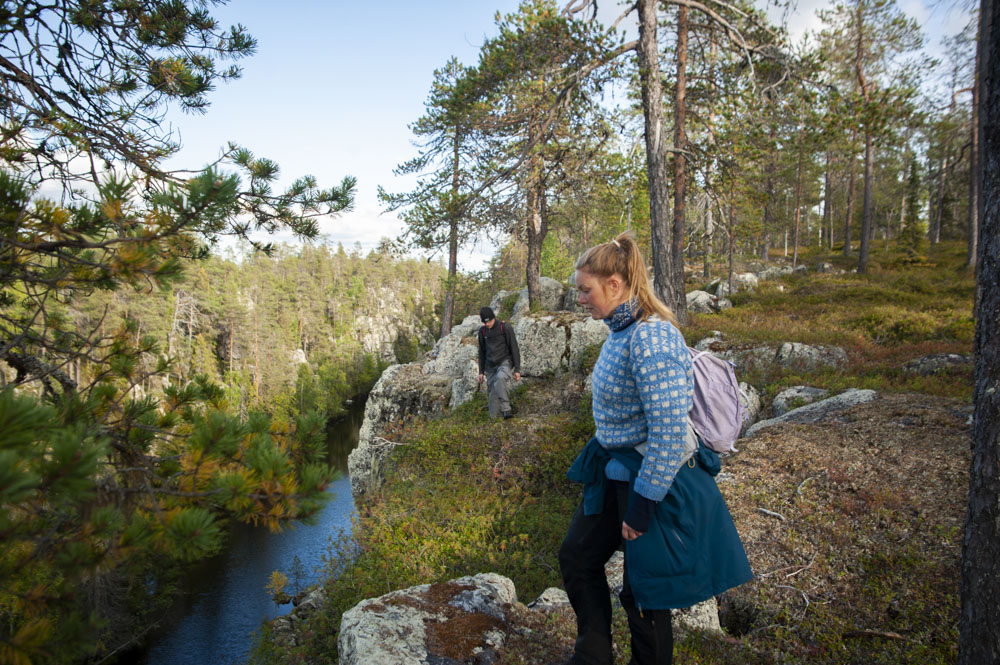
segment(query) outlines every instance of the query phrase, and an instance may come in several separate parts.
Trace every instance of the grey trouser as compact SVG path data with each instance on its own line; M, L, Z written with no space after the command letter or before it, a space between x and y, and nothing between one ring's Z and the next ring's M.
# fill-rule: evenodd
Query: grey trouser
M494 418L511 409L509 398L509 385L513 380L513 364L508 358L500 366L487 369L485 373L488 392L488 405L490 416Z

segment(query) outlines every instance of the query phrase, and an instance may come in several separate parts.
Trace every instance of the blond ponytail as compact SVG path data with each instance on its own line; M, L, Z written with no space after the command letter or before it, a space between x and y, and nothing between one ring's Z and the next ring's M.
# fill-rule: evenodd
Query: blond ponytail
M629 286L629 299L636 299L640 310L639 320L643 321L654 315L677 326L676 318L669 308L658 298L651 287L646 266L638 246L631 232L624 232L611 241L594 246L584 252L577 261L575 268L603 279L619 274Z

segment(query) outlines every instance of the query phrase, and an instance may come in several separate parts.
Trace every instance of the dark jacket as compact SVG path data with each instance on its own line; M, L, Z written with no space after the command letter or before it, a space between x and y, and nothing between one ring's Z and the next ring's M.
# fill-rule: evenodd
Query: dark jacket
M506 359L510 358L515 372L520 372L520 357L516 337L513 331L513 326L497 319L491 328L484 325L479 329L478 338L479 353L478 360L479 373L483 374L488 369L500 366Z
M666 497L656 505L655 517L648 531L635 540L625 542L626 568L638 608L655 610L689 607L752 579L753 575L734 525L713 477L721 467L718 456L702 444L693 457L681 466ZM594 437L574 462L567 474L571 481L584 483L584 514L600 513L603 507L603 491L615 491L608 487L604 471L608 460L613 457L630 470L633 482L643 459L635 449L604 449Z

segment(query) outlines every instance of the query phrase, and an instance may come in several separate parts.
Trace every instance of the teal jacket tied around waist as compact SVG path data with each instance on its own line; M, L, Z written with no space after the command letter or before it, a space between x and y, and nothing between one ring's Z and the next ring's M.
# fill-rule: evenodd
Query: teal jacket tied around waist
M721 467L720 458L703 444L692 458L681 465L665 498L658 503L648 531L635 540L625 542L626 569L639 609L672 609L689 607L752 579L753 575L735 527L714 479ZM571 466L567 474L571 481L583 483L584 514L591 515L602 512L604 492L610 490L604 469L612 458L617 460L630 471L630 498L634 491L634 481L644 458L633 448L606 449L593 437Z

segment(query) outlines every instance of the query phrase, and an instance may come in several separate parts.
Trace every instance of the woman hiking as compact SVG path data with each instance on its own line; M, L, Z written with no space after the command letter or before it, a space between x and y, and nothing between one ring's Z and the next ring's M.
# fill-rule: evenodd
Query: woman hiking
M579 301L595 319L603 319L610 329L593 372L593 415L597 432L570 468L569 478L584 484L583 499L574 514L558 555L564 585L577 617L578 635L571 665L611 665L613 661L611 635L611 606L604 566L618 548L625 546L625 571L620 599L628 617L631 636L631 663L638 665L671 664L673 643L670 609L690 607L754 577L731 518L713 477L721 466L717 455L700 443L687 421L692 389L691 357L671 311L652 292L645 263L630 233L584 251L576 265L575 282L580 292Z

